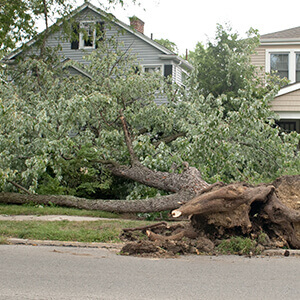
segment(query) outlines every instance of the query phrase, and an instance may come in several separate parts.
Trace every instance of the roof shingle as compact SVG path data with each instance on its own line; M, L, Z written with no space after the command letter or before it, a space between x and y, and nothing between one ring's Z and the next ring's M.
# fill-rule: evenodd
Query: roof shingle
M261 35L261 39L300 39L300 26L298 27L297 27L280 31L279 31L272 33Z

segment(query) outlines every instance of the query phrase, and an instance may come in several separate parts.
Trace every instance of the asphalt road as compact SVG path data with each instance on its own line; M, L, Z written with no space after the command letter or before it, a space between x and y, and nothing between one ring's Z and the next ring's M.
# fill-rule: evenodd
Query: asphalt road
M152 259L121 256L104 249L95 249L68 247L5 245L0 245L0 299L117 299L229 299L300 299L300 257L281 257L249 258L233 256L220 256L216 257L202 256L189 256L176 259Z

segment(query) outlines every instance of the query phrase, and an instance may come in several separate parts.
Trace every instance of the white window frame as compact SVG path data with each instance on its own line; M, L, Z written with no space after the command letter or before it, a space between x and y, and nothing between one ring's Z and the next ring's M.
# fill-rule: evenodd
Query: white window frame
M95 49L96 41L96 28L94 25L93 34L93 45L91 46L85 46L84 43L84 33L82 32L79 33L79 49ZM94 24L95 26L95 21L81 21L80 24L80 28L85 28L83 27L87 24Z
M144 73L146 73L145 69L148 68L154 69L159 68L160 68L160 71L157 72L160 73L162 76L163 74L163 70L164 72L163 67L165 65L159 64L144 64L143 66L142 64L142 69Z
M288 48L284 49L280 48L278 49L267 49L266 52L266 62L265 64L266 68L266 72L269 73L271 72L271 54L288 54L288 59L289 63L288 68L288 79L290 82L291 83L295 83L296 81L296 54L300 54L300 49L292 49Z

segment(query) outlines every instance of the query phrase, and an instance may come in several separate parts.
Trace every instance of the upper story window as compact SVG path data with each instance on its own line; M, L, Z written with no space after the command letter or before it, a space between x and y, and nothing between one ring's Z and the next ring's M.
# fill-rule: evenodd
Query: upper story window
M297 53L296 56L296 82L300 82L300 54Z
M73 39L71 42L71 49L96 49L97 47L98 42L104 39L104 22L86 21L82 21L84 22L77 23L73 25Z
M79 35L79 46L81 49L88 48L95 48L96 38L96 30L94 22L86 22L80 24L80 27L82 30Z
M270 54L270 70L273 71L277 72L277 75L281 77L279 78L289 78L289 54L283 53L285 54L281 54L273 53L275 54Z
M266 72L276 71L278 76L282 78L287 78L291 83L300 82L300 49L292 50L294 49L280 49L278 50L267 50L266 61Z

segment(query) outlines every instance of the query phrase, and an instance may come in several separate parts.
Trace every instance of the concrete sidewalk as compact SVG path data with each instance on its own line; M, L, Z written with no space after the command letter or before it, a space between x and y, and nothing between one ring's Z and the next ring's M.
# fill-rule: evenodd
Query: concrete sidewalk
M62 241L40 240L32 240L28 239L12 238L7 238L8 244L15 245L20 245L41 246L49 246L66 247L70 247L91 248L95 248L106 249L115 252L119 252L125 244L126 243L112 243L108 242L106 243L94 242L86 243L82 242L66 241Z
M39 216L35 215L0 215L0 221L66 221L64 220L71 221L89 221L110 220L114 220L116 219L106 218L92 217L78 216L58 215L43 215Z

